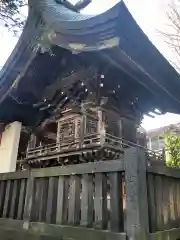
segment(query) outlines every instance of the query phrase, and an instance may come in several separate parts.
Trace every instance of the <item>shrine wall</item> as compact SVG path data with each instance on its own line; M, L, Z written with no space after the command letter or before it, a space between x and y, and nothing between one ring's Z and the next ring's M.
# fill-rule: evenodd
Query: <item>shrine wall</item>
M3 132L1 137L0 150L0 173L8 172L12 172L16 171L16 166L18 151L20 137L21 129L21 123L19 122L14 122L6 126L5 130Z

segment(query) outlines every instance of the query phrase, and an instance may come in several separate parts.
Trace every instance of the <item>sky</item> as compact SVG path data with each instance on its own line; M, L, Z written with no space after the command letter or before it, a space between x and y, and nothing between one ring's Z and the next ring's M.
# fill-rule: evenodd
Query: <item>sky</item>
M173 54L164 42L162 36L158 33L159 29L161 31L166 28L167 22L166 11L169 4L171 0L124 0L131 13L135 19L138 24L147 35L153 43L166 58L170 61L173 59ZM19 39L15 37L3 27L0 27L0 67L2 67L13 49L15 45L18 40ZM145 116L142 125L146 130L154 129L163 126L175 123L180 122L180 115L166 114L167 115L158 116L153 119ZM83 12L84 14L88 13L89 14L97 14L105 11L120 0L92 0L92 4L89 5ZM77 0L70 0L73 2L77 2Z

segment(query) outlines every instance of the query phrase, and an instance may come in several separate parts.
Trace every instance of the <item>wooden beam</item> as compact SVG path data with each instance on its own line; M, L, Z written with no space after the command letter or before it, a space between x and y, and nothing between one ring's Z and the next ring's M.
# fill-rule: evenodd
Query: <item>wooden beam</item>
M180 173L179 169L171 168L161 165L162 166L157 165L153 164L155 165L150 166L149 165L147 169L149 173L153 173L155 174L167 176L180 179Z
M150 234L150 240L179 240L180 238L180 228L175 228L177 229L173 229L162 231L155 233Z
M30 223L29 230L24 229L24 221L15 220L9 219L0 219L0 236L1 236L3 240L9 240L9 238L13 240L24 240L26 235L27 239L45 239L49 240L56 239L65 239L84 240L84 238L87 240L106 240L104 239L113 240L126 240L126 234L124 233L114 233L107 231L95 230L86 228L78 227L65 226L55 225L51 225L43 223Z
M93 163L88 163L73 165L59 167L45 168L43 170L41 169L33 169L32 172L33 177L46 177L65 176L76 174L80 174L97 173L104 173L111 172L124 171L124 161L120 159L121 160L114 160L101 162Z

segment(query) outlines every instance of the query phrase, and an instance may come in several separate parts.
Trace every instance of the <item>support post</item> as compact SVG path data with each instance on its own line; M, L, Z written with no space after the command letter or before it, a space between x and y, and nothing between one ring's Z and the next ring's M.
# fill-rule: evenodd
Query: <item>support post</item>
M126 193L126 227L127 235L129 240L148 240L149 236L149 230L148 209L147 189L146 174L146 165L147 165L146 161L145 153L142 149L133 147L125 150L125 171Z

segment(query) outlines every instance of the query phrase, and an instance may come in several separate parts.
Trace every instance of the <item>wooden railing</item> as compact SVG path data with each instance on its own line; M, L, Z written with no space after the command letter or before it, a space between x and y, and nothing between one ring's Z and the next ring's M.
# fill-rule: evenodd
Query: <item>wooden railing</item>
M36 159L39 160L46 160L58 157L65 157L72 156L78 154L82 153L80 152L92 151L92 149L107 148L123 154L125 148L136 147L140 148L145 151L149 159L153 161L160 160L164 161L162 152L158 152L152 151L144 147L137 144L118 137L106 133L103 139L100 135L100 134L95 133L93 134L88 134L84 136L83 140L79 138L75 139L74 140L74 141L69 142L69 141L61 143L55 143L46 145L42 145L35 148L31 148L27 150L26 158L24 161L22 160L17 161L20 162L26 162L26 160Z
M161 164L157 164L153 161L147 165L147 155L143 149L133 147L125 150L124 159L101 162L72 165L61 167L38 169L4 174L0 174L0 239L6 240L23 239L21 234L32 235L36 239L40 236L54 237L57 239L62 239L89 240L93 239L102 240L109 239L128 240L176 240L180 239L180 170L168 168ZM12 237L9 238L10 231Z

